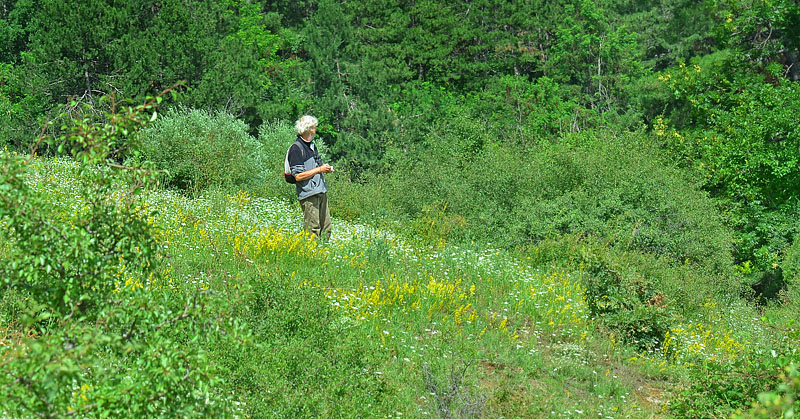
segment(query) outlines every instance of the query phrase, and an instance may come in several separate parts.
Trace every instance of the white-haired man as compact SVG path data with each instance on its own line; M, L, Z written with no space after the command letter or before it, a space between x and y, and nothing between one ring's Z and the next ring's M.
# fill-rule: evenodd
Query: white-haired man
M318 238L327 239L330 235L330 217L327 196L327 187L323 174L333 172L333 168L328 164L323 164L316 147L313 142L316 132L318 121L314 116L305 115L296 121L295 126L298 138L288 151L288 160L291 172L296 181L296 190L304 215L304 229Z

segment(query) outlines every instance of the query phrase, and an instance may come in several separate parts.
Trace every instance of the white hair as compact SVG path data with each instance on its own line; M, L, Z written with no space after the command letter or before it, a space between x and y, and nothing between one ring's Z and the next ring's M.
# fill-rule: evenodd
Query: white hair
M305 115L296 121L295 126L298 135L304 134L313 128L313 127L318 125L318 119L310 115Z

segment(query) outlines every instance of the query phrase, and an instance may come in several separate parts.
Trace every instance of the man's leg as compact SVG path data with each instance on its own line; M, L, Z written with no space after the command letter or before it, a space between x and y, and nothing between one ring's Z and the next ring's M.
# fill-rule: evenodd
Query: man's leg
M319 203L320 199L320 195L314 195L300 201L304 216L304 230L319 238L321 232L320 213Z
M331 222L328 204L327 192L317 195L320 196L319 211L320 238L325 241L329 240L331 233Z

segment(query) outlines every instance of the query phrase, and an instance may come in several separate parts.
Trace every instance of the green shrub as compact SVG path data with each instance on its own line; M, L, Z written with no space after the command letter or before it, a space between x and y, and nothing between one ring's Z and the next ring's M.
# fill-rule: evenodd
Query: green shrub
M104 417L204 417L220 415L226 403L209 404L208 399L221 400L213 388L216 383L213 377L214 367L207 361L205 352L196 345L186 345L186 341L204 339L207 320L191 302L184 306L180 298L169 292L157 293L148 292L105 301L108 307L96 322L83 322L62 318L39 324L38 336L25 336L14 345L0 347L0 354L7 362L0 377L0 397L3 401L0 413L14 417L27 417L48 413L55 416ZM29 330L24 335L36 335Z
M796 237L791 245L787 247L783 254L781 266L784 278L790 287L800 287L800 236Z
M773 303L759 309L761 316L747 315L738 321L746 330L753 322L762 327L761 336L751 335L754 339L737 354L726 359L709 358L697 360L696 368L687 369L687 380L679 388L669 406L671 412L680 417L714 417L729 416L739 418L759 418L790 417L799 408L797 368L800 363L800 351L797 346L800 333L797 323L797 307ZM728 311L726 317L735 318L738 314Z
M709 359L699 360L698 368L689 370L688 380L679 388L670 404L670 411L680 417L691 417L730 416L738 418L750 417L755 418L790 417L800 409L797 365L800 361L800 355L796 343L800 333L796 325L796 311L790 318L788 325L781 319L776 325L774 317L761 317L761 321L763 325L779 329L772 329L771 343L750 346L747 351L727 360Z
M691 379L677 393L670 403L670 412L679 417L728 417L738 409L744 408L762 392L766 391L777 382L777 370L764 359L748 357L725 363L710 361L701 362L701 367L691 373Z
M797 152L800 147L800 130L795 118L800 108L800 85L787 79L776 60L768 59L758 65L770 63L761 71L753 71L753 63L747 55L725 51L707 56L661 74L659 88L670 100L661 107L667 111L665 119L657 118L654 124L655 137L672 156L677 164L692 167L704 180L703 188L724 205L728 224L736 231L734 255L738 263L749 262L759 275L754 288L765 297L783 286L780 273L775 272L776 256L798 232L798 188L789 186L800 183L800 167L797 163ZM756 14L766 13L774 18L789 9L775 6ZM758 54L765 52L766 44L759 44ZM740 22L734 19L730 26L738 26ZM740 29L734 31L739 34L747 33Z
M800 236L796 236L792 244L785 249L780 266L783 276L783 280L786 285L786 294L795 307L800 307Z
M517 221L513 226L514 236L538 238L565 233L590 234L628 248L666 256L681 262L689 262L716 272L726 271L732 263L730 252L731 233L725 225L715 205L686 174L661 162L658 150L647 144L641 133L632 133L617 137L600 133L584 133L564 140L574 143L540 148L531 157L532 161L518 179L534 191L522 197L512 219Z
M770 418L781 417L786 418L795 417L800 411L800 371L796 365L792 365L785 368L780 377L781 382L771 391L758 394L758 401L753 403L753 407L745 413L738 412L732 417L737 418Z
M639 272L609 258L607 253L596 253L582 252L580 261L587 302L591 314L616 331L622 339L643 349L653 349L660 346L671 325L667 301L663 294L658 291L656 283Z
M89 117L74 121L64 136L48 141L55 150L68 151L78 162L70 175L78 179L75 184L82 199L81 205L69 207L59 200L41 191L37 184L47 187L48 181L29 178L33 158L0 151L0 219L11 228L2 229L0 243L8 244L7 263L0 266L0 272L6 284L27 289L35 300L52 312L64 315L89 313L116 289L122 271L141 276L156 275L157 246L154 236L154 229L146 220L151 215L138 204L136 194L151 178L152 172L143 166L120 166L116 161L118 151L127 149L132 145L131 134L146 121L154 101L139 107L123 107L118 113L107 115L104 122L95 122ZM120 191L121 184L129 186L128 190Z
M707 286L696 287L692 295L697 298L685 299L682 295L675 293L670 284L684 279L680 268L652 255L611 247L590 237L569 235L553 239L545 240L528 252L532 264L540 266L559 265L581 278L586 302L591 316L622 340L644 350L652 350L660 347L679 312L696 309L699 302L714 295Z
M421 227L435 214L442 229L429 229L432 234L446 233L448 238L488 241L508 247L531 246L546 238L569 234L591 235L629 249L643 251L684 263L689 262L711 272L728 272L732 263L730 252L732 236L714 203L688 174L662 163L659 150L650 144L643 133L632 133L616 136L600 132L587 132L563 138L556 144L544 143L526 148L513 144L487 140L485 145L477 151L450 135L462 124L456 119L453 129L427 139L428 144L405 151L387 153L394 161L391 172L374 180L385 183L383 200L396 212L419 220Z
M28 65L23 64L15 65L5 61L0 64L0 117L0 148L7 146L11 149L19 151L23 150L27 151L37 140L37 136L40 132L40 123L51 108L52 102L46 98L45 91L46 91L44 78L39 75L32 75Z
M371 225L392 228L393 222L386 223L388 219L396 222L396 211L388 205L385 196L386 183L379 180L383 176L362 172L355 168L351 168L346 165L335 165L336 172L330 175L326 175L331 200L331 212L334 217L350 220L362 219Z
M180 107L169 111L140 133L145 157L155 163L158 168L165 171L162 178L166 186L189 192L198 192L210 187L257 188L262 184L265 174L263 170L263 157L260 144L247 133L247 126L241 121L226 113L184 108Z
M0 246L7 247L7 262L0 265L4 285L0 292L0 315L13 329L2 332L15 337L15 345L0 345L0 357L4 362L0 378L0 416L159 417L199 417L220 416L227 402L215 392L214 367L208 362L201 347L187 342L201 342L208 336L207 321L197 298L176 293L170 288L144 291L145 284L153 285L162 279L158 246L153 227L135 192L151 178L152 171L140 166L121 166L114 157L133 145L131 134L148 120L156 99L137 107L125 107L98 122L88 118L74 120L65 135L48 142L56 150L68 150L77 163L59 162L68 168L77 201L61 202L53 168L12 153L0 152L0 220L9 227L1 229ZM42 164L39 173L46 172L48 177L36 177L31 165Z

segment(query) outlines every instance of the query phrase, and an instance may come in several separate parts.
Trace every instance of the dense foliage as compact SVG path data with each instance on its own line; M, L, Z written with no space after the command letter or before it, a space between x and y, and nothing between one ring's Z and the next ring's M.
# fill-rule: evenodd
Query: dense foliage
M200 110L187 110L179 108L167 112L160 118L141 132L142 158L153 163L163 170L161 179L166 187L192 192L201 191L211 187L245 188L249 185L263 184L262 153L257 142L247 132L246 124L227 113L211 113Z
M3 165L0 187L4 192L0 203L6 259L0 268L4 283L3 299L14 323L19 322L34 339L4 352L2 396L4 413L19 415L41 414L64 415L208 415L218 409L207 404L208 386L214 379L203 352L181 344L182 340L211 337L201 332L202 321L196 303L165 298L141 292L143 287L164 283L161 255L151 214L135 196L154 176L144 164L121 165L115 161L122 154L136 155L131 150L133 134L149 117L159 97L136 107L111 105L112 112L97 122L90 116L75 120L63 136L47 140L58 152L70 155L81 163L72 175L77 179L70 190L48 189L56 186L44 170L31 178L32 159L7 152L1 154ZM80 202L69 202L73 195L80 196Z
M315 0L290 3L269 0L111 1L0 0L0 319L0 406L11 414L166 416L321 416L394 414L393 399L442 416L515 416L556 414L524 408L532 388L552 388L540 371L563 366L551 352L529 363L506 351L513 346L559 352L574 344L591 368L614 369L580 350L638 354L624 367L680 382L662 407L679 416L790 416L798 411L796 322L800 291L800 5L794 0L675 0L475 1ZM498 249L537 271L529 287L504 276L518 265L503 263L503 280L484 286L496 274L454 266L428 265L378 239L333 250L284 231L280 211L252 216L250 197L293 200L293 191L280 176L285 151L295 136L291 122L304 113L320 119L318 146L337 171L328 177L334 218L368 224L434 253L459 246ZM398 332L426 336L443 355L458 341L460 359L395 362L408 347L387 341ZM590 385L578 392L618 397L624 391L567 362L568 368ZM342 295L371 301L374 318ZM389 326L393 315L414 323L406 328ZM419 384L404 392L399 384L410 378ZM395 381L377 373L388 368L400 377ZM432 337L442 327L450 342ZM512 299L513 313L497 316ZM592 415L612 412L595 405Z

